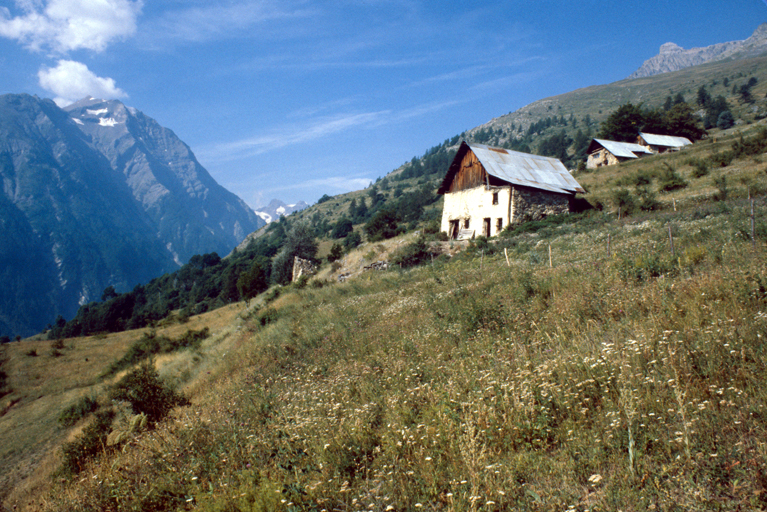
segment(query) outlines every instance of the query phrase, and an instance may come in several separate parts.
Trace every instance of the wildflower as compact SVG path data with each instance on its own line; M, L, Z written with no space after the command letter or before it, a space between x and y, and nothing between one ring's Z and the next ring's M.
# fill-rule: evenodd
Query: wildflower
M597 484L604 478L599 474L592 474L587 480L593 484Z

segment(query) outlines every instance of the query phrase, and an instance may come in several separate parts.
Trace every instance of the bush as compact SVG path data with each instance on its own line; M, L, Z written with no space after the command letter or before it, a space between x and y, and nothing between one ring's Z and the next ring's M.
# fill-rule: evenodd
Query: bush
M622 278L626 281L640 282L655 278L668 274L674 274L676 269L671 260L664 259L656 254L646 254L631 258L622 258L619 263L619 272Z
M356 232L350 232L345 238L343 244L347 251L357 247L361 244L362 240L360 233Z
M732 114L729 110L724 110L726 111L721 112L717 119L716 126L720 129L727 129L734 126L735 122L734 118Z
M405 246L397 250L392 257L392 262L394 265L398 265L402 268L408 268L420 265L429 261L430 261L431 255L427 248L425 241L421 236L416 241Z
M384 209L378 211L365 226L365 230L368 236L369 241L374 242L394 237L404 232L398 225L399 217L396 212L388 209Z
M97 401L90 397L83 397L77 402L68 407L59 415L58 420L61 425L65 427L68 427L73 425L82 418L97 410L99 405Z
M693 167L692 174L693 177L698 178L705 176L709 173L709 168L708 164L705 160L692 158L687 162Z
M636 199L632 195L630 191L625 189L617 189L611 197L620 217L632 214L636 211L637 207Z
M74 441L62 445L63 459L59 474L66 476L75 475L82 471L89 460L98 453L105 449L107 437L110 432L114 413L113 411L105 411L97 414L95 418Z
M351 220L347 218L342 218L337 221L332 230L331 235L332 238L337 239L343 238L353 231L353 224Z
M153 330L145 333L138 341L134 342L123 357L113 363L110 367L108 374L112 374L123 369L142 361L156 354L173 352L188 348L198 348L201 342L209 336L209 329L206 327L198 331L189 330L178 339L173 339L163 335L159 335Z
M664 163L665 168L660 177L659 178L659 189L666 192L681 189L687 187L688 183L678 174L674 168L667 163Z
M329 253L327 257L328 262L332 263L342 258L344 253L343 248L339 243L334 243L331 248Z
M735 154L731 151L726 151L722 153L713 153L710 157L711 162L720 167L725 167L729 166L732 161L735 157Z
M721 175L713 178L713 185L717 188L717 192L714 195L714 199L718 201L722 201L726 200L728 193L728 189L726 177L725 175Z
M125 401L129 403L134 414L145 414L150 425L163 419L175 406L188 404L188 400L162 381L154 367L152 360L143 363L120 380L110 391L110 398L114 400Z

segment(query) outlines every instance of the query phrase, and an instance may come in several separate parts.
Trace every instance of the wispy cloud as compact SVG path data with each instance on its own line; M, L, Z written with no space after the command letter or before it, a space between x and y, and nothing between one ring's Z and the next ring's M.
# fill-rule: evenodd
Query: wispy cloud
M338 176L330 176L330 177L311 179L270 188L262 190L264 193L279 192L279 191L303 189L312 190L326 190L334 192L346 192L358 190L365 188L370 184L372 180L366 177L350 176L352 177Z
M34 51L47 49L55 53L61 54L80 49L103 51L112 41L124 39L134 34L136 30L136 20L142 10L143 0L50 0L46 1L16 0L16 8L23 13L15 17L7 7L0 7L0 36L15 40Z
M224 4L207 4L169 11L157 18L147 22L142 27L142 40L146 45L162 47L179 43L201 43L241 36L246 31L252 36L264 31L273 33L272 23L282 20L308 19L317 14L316 8L291 7L288 2L275 2L267 0L243 0Z
M304 143L361 126L376 126L391 112L387 111L372 112L341 115L314 121L302 126L296 125L285 127L266 134L217 145L209 149L203 149L199 152L202 158L220 161L233 160L253 156L277 149Z
M544 72L540 70L536 70L534 71L517 73L474 84L470 89L473 91L482 92L490 90L500 90L526 83L532 82L541 77Z
M397 123L446 109L467 101L465 98L440 102L429 103L395 111L389 110L350 114L339 114L301 124L295 124L274 130L267 134L214 145L197 151L202 160L222 162L246 158L328 137L335 134L362 127L373 128L388 124Z

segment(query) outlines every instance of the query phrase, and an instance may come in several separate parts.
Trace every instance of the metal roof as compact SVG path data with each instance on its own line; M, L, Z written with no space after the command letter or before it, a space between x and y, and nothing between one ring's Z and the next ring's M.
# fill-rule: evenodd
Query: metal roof
M616 157L629 158L638 158L636 153L651 154L653 153L646 147L639 144L621 142L599 139L592 139L607 150Z
M461 160L469 149L474 153L488 174L506 182L521 186L525 186L557 193L572 194L576 192L585 192L562 163L558 159L513 151L501 148L496 148L478 144L469 144L463 141L438 192L445 193L458 169Z
M659 135L643 133L638 134L647 144L655 146L673 147L677 147L677 148L693 144L690 140L684 137L664 135Z

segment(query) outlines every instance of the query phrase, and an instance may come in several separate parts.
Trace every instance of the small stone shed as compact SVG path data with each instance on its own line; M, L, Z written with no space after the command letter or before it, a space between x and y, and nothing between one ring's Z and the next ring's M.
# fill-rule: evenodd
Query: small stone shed
M665 135L659 135L644 133L640 133L637 139L637 143L648 148L654 153L663 153L669 151L679 151L684 147L693 143L685 137Z
M558 159L523 153L477 144L469 144L464 141L460 146L437 193L444 195L444 203L441 228L453 240L470 229L475 236L494 236L501 232L506 226L541 219L547 216L569 212L571 200L577 192L585 192Z
M613 141L601 139L593 139L587 151L588 155L586 164L586 168L593 169L604 166L614 165L627 160L631 160L654 154L648 147L638 144Z

